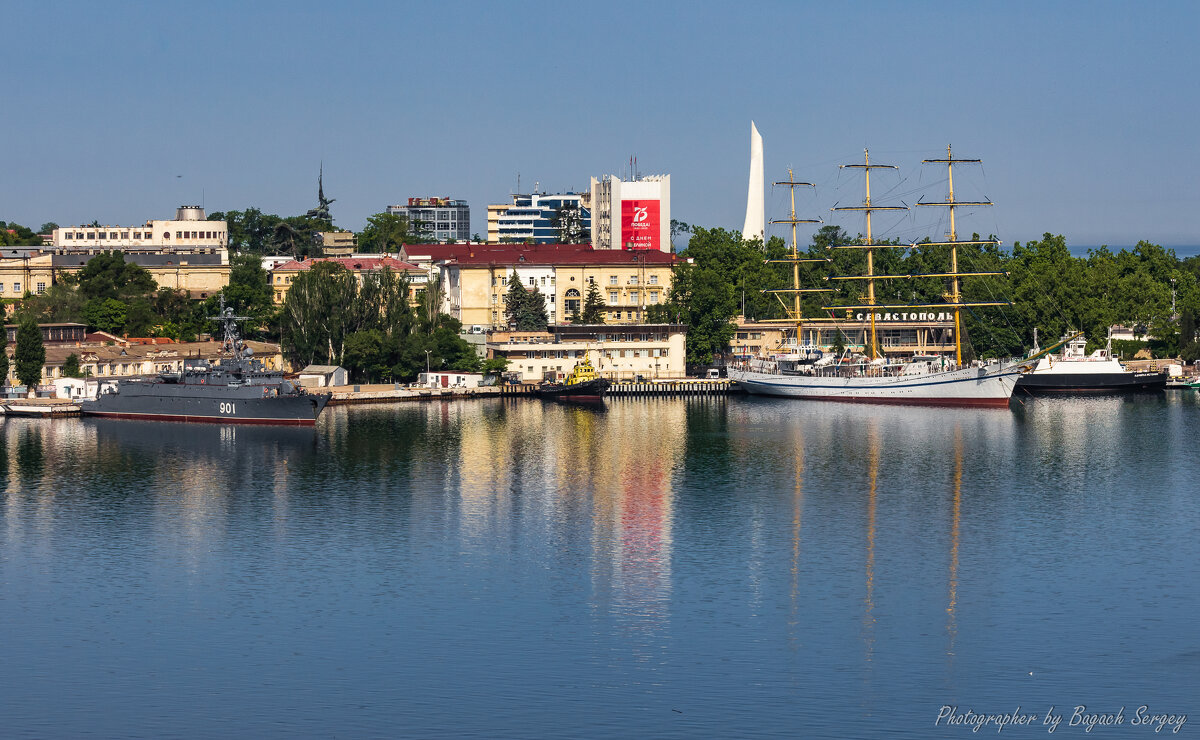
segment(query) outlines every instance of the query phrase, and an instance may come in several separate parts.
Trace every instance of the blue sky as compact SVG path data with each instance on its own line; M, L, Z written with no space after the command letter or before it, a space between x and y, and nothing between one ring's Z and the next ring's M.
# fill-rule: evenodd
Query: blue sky
M36 227L44 222L132 224L172 215L175 205L202 201L210 211L250 207L289 216L313 207L319 163L337 225L358 231L369 215L412 196L450 196L471 202L474 232L484 232L485 206L536 182L549 191L587 188L589 176L622 172L635 154L642 172L672 174L672 217L695 224L739 229L744 215L751 118L764 136L767 180L785 179L787 167L821 187L799 199L801 212L860 231L860 221L834 219L830 206L861 201L861 181L835 167L872 153L872 160L901 166L895 177L874 180L876 200L944 199L944 172L918 166L953 143L955 155L984 159L984 167L956 174L957 196L992 198L996 207L964 215L959 230L998 234L1007 244L1059 232L1073 245L1127 245L1143 239L1169 246L1198 245L1200 100L1199 2L953 2L689 3L21 2L7 0L4 13L1 218ZM914 238L938 229L926 210L876 226L885 235ZM785 217L786 193L768 191L768 218Z

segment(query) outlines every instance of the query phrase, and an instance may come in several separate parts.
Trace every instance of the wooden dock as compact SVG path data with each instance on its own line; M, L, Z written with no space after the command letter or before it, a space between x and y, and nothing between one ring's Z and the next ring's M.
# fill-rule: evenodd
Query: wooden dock
M80 416L80 407L75 401L53 398L37 398L33 399L0 399L0 410L5 416L42 418Z

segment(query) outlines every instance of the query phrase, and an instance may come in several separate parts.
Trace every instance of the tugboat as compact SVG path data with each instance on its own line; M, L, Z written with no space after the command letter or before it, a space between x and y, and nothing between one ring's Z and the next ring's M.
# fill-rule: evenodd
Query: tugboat
M161 373L153 378L98 381L94 397L80 401L81 412L86 415L127 419L252 424L312 426L330 399L330 394L309 394L303 388L284 379L282 372L268 369L241 340L236 323L247 318L235 316L232 308L226 308L222 297L220 316L210 319L223 323L222 357L214 362L199 358L185 359L182 373Z
M582 362L577 363L563 383L546 382L535 388L535 393L542 398L553 400L595 402L601 401L612 383L608 380L600 376L586 357Z
M1064 338L1064 348L1060 358L1046 353L1031 371L1021 376L1016 387L1018 392L1041 395L1046 394L1078 393L1082 394L1148 392L1163 391L1169 375L1160 371L1133 371L1126 368L1111 354L1111 338L1108 346L1095 350L1091 355L1086 355L1086 340L1082 334Z

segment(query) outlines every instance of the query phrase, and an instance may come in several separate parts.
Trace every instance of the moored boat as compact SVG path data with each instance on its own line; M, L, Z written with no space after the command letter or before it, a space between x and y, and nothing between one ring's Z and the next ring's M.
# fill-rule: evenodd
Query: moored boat
M828 289L800 288L798 264L828 260L800 258L796 240L796 224L818 221L796 218L794 188L812 185L789 180L775 184L792 188L791 218L773 222L792 225L792 241L787 259L773 261L792 264L793 287L768 292L792 295L791 305L780 299L788 316L778 323L794 326L793 345L781 347L775 356L762 357L730 370L728 375L749 393L817 400L869 403L1002 407L1008 406L1021 370L1016 365L999 362L964 362L961 338L961 310L976 307L1008 305L1001 302L967 302L962 295L960 280L964 277L1001 275L995 272L965 272L958 269L959 246L997 243L993 240L958 240L956 231L955 207L991 205L990 201L956 201L953 194L953 166L978 161L954 158L948 146L946 158L923 161L948 166L949 194L945 201L917 203L922 206L947 206L951 225L947 241L912 244L881 244L873 241L871 216L874 211L908 210L905 206L881 206L871 202L871 170L896 168L890 165L872 164L867 152L863 163L843 166L864 171L867 194L861 206L841 207L833 210L863 212L866 220L866 237L852 243L831 246L830 249L854 249L866 252L866 273L859 275L833 276L827 279L863 281L867 285L864 305L822 306L823 310L862 310L870 319L869 341L861 354L823 357L799 344L803 321L799 295ZM903 361L886 358L880 354L875 321L879 310L951 310L954 320L955 357L916 357ZM879 275L874 272L873 253L875 249L949 247L950 263L949 271L925 275ZM951 280L945 303L896 305L883 305L876 300L875 281L921 277Z
M1017 384L1017 391L1033 395L1078 394L1108 394L1161 391L1165 388L1169 374L1164 371L1135 371L1127 368L1111 355L1111 348L1107 346L1086 354L1086 339L1080 334L1065 340L1063 351L1058 357L1048 354L1042 356L1031 371L1021 376Z
M214 318L224 326L223 357L214 362L198 358L185 359L182 373L164 373L152 378L139 379L99 380L90 385L90 397L79 400L81 411L85 415L126 419L201 422L311 426L329 401L330 394L313 394L285 379L281 371L268 369L240 339L236 323L244 317L233 316L233 310L225 308L222 301L221 316Z
M553 400L597 402L601 400L611 385L610 381L600 376L587 358L576 364L564 382L547 382L535 387L535 393L540 397Z

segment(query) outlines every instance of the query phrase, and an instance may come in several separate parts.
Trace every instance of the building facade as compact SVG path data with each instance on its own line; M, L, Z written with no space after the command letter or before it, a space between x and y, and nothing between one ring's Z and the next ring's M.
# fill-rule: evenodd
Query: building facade
M654 175L640 177L632 181L623 181L615 176L609 175L602 179L591 178L591 201L592 205L591 240L596 250L672 251L670 239L670 175Z
M182 206L177 209L175 220L151 220L140 226L72 226L55 229L52 233L51 246L55 251L77 251L94 252L116 250L166 252L189 251L209 251L221 253L227 262L227 222L207 220L204 209L198 206Z
M586 242L590 240L591 225L590 194L565 193L561 194L534 193L529 195L512 195L512 205L488 205L488 242L507 244L530 243L545 244Z
M877 312L875 318L875 333L879 351L883 357L906 359L915 355L934 356L953 356L955 352L953 312L947 311L915 310L911 312ZM851 351L865 353L869 348L871 332L871 316L863 311L840 312L843 316L805 319L801 329L801 343L814 345L826 352L831 352L839 345ZM782 348L786 328L788 337L793 333L793 325L779 322L752 322L740 316L736 318L736 331L730 341L729 354L733 359L744 359L786 351Z
M685 377L686 339L686 326L673 324L630 324L619 326L589 325L556 325L546 332L494 332L487 343L488 358L503 358L509 360L508 371L519 373L523 382L538 382L544 379L560 379L572 369L576 363L589 360L601 376L613 380L635 380L676 379Z
M385 211L390 214L405 216L411 225L419 226L421 230L437 241L470 241L470 210L467 201L433 197L431 198L409 198L407 205L389 205Z
M635 324L644 322L648 307L666 302L677 260L674 255L660 252L630 252L593 250L589 245L513 245L506 248L472 244L470 249L447 254L419 255L431 259L431 266L441 275L444 311L468 326L481 326L499 330L507 325L504 302L513 274L527 291L535 288L545 296L550 324L564 323L582 309L590 288L594 283L602 301L605 322L612 324ZM405 247L407 254L417 255L422 245Z

